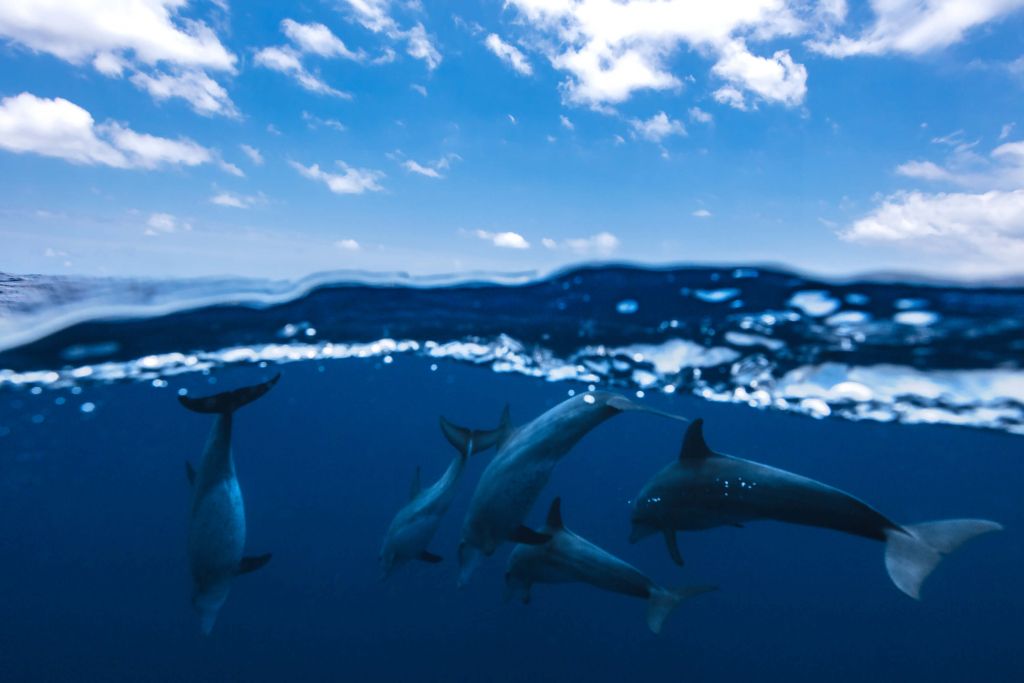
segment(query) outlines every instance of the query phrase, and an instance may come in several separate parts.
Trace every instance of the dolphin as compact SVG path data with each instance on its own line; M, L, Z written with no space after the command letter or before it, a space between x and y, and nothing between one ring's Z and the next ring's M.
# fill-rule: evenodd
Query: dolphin
M978 535L1003 529L999 523L978 519L956 519L908 525L897 524L862 501L842 491L811 479L776 468L712 451L705 442L701 419L696 419L687 429L679 457L652 478L643 488L634 501L630 542L634 542L660 531L664 535L671 557L679 565L683 564L676 540L676 530L701 530L726 525L740 526L747 521L766 519L835 530L885 543L885 561L889 577L899 589L912 598L920 599L920 586L944 556Z
M279 374L267 382L202 398L179 397L180 404L193 412L217 414L198 469L186 461L186 469L191 488L187 549L193 584L192 603L200 617L202 632L207 635L211 632L220 609L226 601L233 577L260 569L270 560L271 554L243 557L246 533L244 506L231 451L231 437L233 412L264 395L281 378Z
M651 632L659 634L664 621L679 603L689 597L716 590L717 586L695 586L674 590L662 588L632 566L565 528L561 515L560 498L555 498L550 507L542 532L552 537L542 545L517 545L509 557L506 574L506 599L518 594L525 605L530 602L532 584L537 583L557 583L578 582L587 583L603 590L646 599L648 603L647 622Z
M467 582L482 554L490 557L502 542L511 541L528 544L542 544L551 536L526 528L522 522L547 482L555 466L581 438L602 422L623 411L634 410L649 412L676 419L682 418L639 405L622 396L602 391L593 391L577 395L562 402L527 424L499 435L497 441L498 451L483 472L473 495L464 521L459 549L460 586Z
M386 533L380 552L382 579L386 579L397 566L416 559L431 563L439 563L443 559L427 549L453 499L466 463L470 455L484 451L496 445L498 437L509 429L509 411L506 405L499 428L491 430L471 430L454 425L444 418L440 418L442 433L459 452L440 479L428 488L422 489L420 482L420 468L416 468L412 484L409 501L396 513Z

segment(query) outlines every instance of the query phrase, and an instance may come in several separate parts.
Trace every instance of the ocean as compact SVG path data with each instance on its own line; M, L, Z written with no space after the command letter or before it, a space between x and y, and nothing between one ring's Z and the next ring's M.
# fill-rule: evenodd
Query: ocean
M0 675L3 681L614 681L656 678L696 681L1019 681L1024 552L1024 287L973 287L882 278L830 281L775 269L740 267L639 268L596 265L537 279L526 276L430 280L349 274L319 277L299 285L234 281L121 283L7 276L0 279ZM439 417L473 428L494 427L507 404L513 425L523 425L573 396L610 391L643 406L703 422L712 449L804 475L852 493L900 524L972 516L1004 525L945 558L914 601L889 581L882 543L824 529L766 521L677 534L685 566L675 565L659 535L629 543L632 503L647 480L678 456L686 423L647 412L624 411L592 429L558 463L523 523L542 530L550 501L559 496L565 526L640 570L663 587L714 584L719 590L682 602L656 636L647 627L644 601L577 583L535 585L529 605L503 600L509 542L484 559L466 586L457 587L459 534L481 473L495 457L494 449L472 454L429 550L443 561L409 563L383 581L377 555L391 520L408 499L415 469L431 485L457 454L439 429ZM215 416L187 411L179 402L265 381L279 373L278 385L233 416L233 455L245 507L247 555L273 554L267 566L235 578L210 635L202 635L193 605L188 553L190 489L185 462L198 466Z

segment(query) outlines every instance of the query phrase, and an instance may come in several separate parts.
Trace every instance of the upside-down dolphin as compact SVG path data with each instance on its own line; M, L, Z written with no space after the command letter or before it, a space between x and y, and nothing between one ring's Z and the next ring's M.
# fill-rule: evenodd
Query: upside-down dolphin
M685 419L639 405L622 396L602 391L592 391L567 399L527 424L498 435L496 455L487 465L474 492L464 522L459 550L460 586L468 580L481 554L489 556L505 541L539 545L550 537L525 527L523 521L548 480L556 464L580 439L599 424L622 411L635 410L654 413L680 420Z
M442 562L442 558L427 549L455 495L457 486L469 457L494 446L499 436L509 429L509 414L506 406L499 428L492 430L470 430L454 425L442 417L440 421L442 431L450 443L458 450L458 454L438 481L426 489L421 488L419 466L415 471L409 501L396 513L385 536L380 553L382 578L387 578L397 566L416 559L432 563Z
M559 583L578 582L587 583L603 590L648 599L647 622L650 630L656 634L660 632L664 621L679 603L687 598L718 589L714 586L695 586L674 590L662 588L634 567L565 528L561 515L560 498L555 498L550 507L543 533L551 536L550 540L540 545L517 545L509 557L506 574L506 599L518 594L525 605L530 602L533 583Z
M895 523L865 503L842 491L811 479L768 466L712 451L703 439L702 420L696 419L687 429L679 457L651 479L633 502L631 543L657 532L663 533L671 556L678 565L683 563L676 541L676 530L700 530L726 525L738 526L747 521L766 519L825 528L884 542L886 566L891 579L900 590L915 599L920 598L920 586L944 556L976 536L1003 528L998 523L979 519L958 519L903 525Z
M204 635L211 632L219 611L227 598L233 577L261 568L270 560L271 554L243 557L246 533L244 506L231 451L232 417L236 410L264 395L279 380L279 374L267 382L202 398L178 397L181 404L191 411L217 414L198 469L186 463L188 477L191 484L191 494L187 549L193 584L192 604L201 617L201 628Z

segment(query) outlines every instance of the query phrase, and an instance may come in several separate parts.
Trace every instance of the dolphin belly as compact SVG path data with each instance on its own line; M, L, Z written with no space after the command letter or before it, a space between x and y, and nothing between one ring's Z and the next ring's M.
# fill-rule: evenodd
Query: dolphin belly
M188 553L192 575L196 583L196 588L201 591L204 585L231 578L236 573L243 554L246 534L246 528L243 498L236 478L232 477L220 481L198 495L194 503L188 530Z

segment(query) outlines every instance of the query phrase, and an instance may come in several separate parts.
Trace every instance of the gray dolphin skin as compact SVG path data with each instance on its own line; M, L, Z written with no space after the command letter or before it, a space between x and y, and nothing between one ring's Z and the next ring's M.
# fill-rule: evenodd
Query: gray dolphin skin
M647 625L654 634L660 633L664 621L680 602L696 595L716 590L717 586L695 586L674 590L662 588L634 567L565 528L561 514L560 498L555 498L551 505L543 532L552 538L541 545L517 545L509 557L506 574L506 599L518 595L524 604L530 603L532 586L536 583L562 583L577 582L586 583L607 591L642 598L648 600Z
M811 479L762 464L711 451L703 437L702 420L697 419L687 429L679 457L651 479L636 498L633 507L631 543L658 532L663 534L671 556L677 564L684 564L676 542L676 531L703 530L725 525L739 526L748 521L774 520L835 530L885 543L885 562L890 577L898 588L911 597L919 599L921 585L944 556L978 535L1002 529L999 523L977 519L957 519L905 525L895 523L865 503L842 491Z
M420 469L416 469L408 503L397 512L391 523L383 541L379 559L382 571L382 579L387 578L397 566L415 559L435 564L442 561L441 557L432 553L427 549L455 495L459 481L469 457L493 447L500 435L509 430L509 413L506 407L499 427L493 430L477 431L459 427L441 418L441 430L450 443L457 449L458 453L440 479L430 487L423 489L420 484Z
M279 380L279 374L267 382L203 398L178 397L181 404L190 411L217 414L198 470L186 463L191 489L187 547L193 586L192 603L200 617L202 633L207 634L211 632L220 609L226 600L234 577L260 568L270 560L271 554L243 558L246 533L245 513L241 490L236 476L231 447L233 412L263 395Z
M459 585L465 585L482 555L491 556L501 543L508 541L538 545L549 538L523 526L523 521L547 482L555 466L584 435L609 418L627 410L648 412L686 421L682 418L639 405L622 396L602 391L593 391L574 396L552 408L534 420L499 437L497 453L483 472L473 495L464 521L459 551Z

